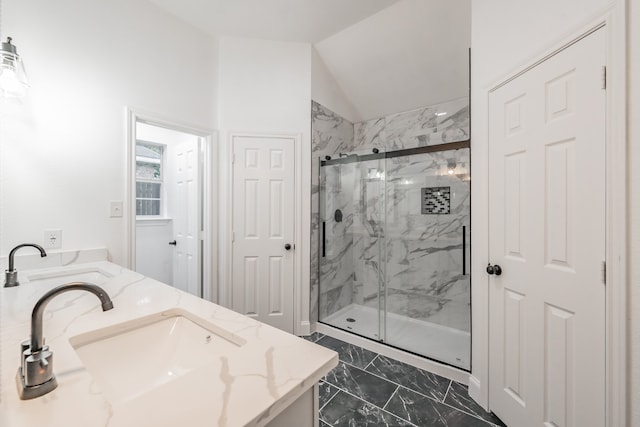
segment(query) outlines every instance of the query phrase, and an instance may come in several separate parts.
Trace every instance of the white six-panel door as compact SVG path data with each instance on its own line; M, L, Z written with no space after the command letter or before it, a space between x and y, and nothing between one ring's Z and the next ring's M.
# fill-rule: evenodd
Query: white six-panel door
M605 254L605 93L602 77L605 62L606 30L600 29L548 59L490 94L489 113L490 187L490 262L501 267L503 274L490 276L490 408L509 426L601 427L605 425L605 288L602 271Z
M172 202L174 219L173 223L175 240L173 283L174 287L201 297L199 274L199 247L200 243L199 234L200 227L199 214L199 170L198 141L195 137L191 141L180 144L173 150L174 154L173 164L175 165L174 176L174 192L175 198Z
M233 140L233 198L232 308L236 311L286 331L293 332L294 229L294 138L235 136Z

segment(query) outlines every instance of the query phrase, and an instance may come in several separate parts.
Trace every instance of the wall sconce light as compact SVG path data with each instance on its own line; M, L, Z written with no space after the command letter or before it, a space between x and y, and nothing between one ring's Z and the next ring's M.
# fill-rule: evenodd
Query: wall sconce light
M10 99L21 98L26 95L27 90L29 86L28 81L22 60L17 51L16 46L11 43L12 38L8 36L6 42L1 42L0 57L0 98L5 99Z

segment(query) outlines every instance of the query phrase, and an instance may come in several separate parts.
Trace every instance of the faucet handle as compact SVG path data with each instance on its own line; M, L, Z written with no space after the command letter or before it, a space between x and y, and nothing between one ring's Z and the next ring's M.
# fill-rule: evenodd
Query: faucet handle
M21 362L22 372L26 371L26 367L25 363L27 358L31 355L30 346L30 339L26 339L20 343L21 351Z
M31 351L31 342L30 338L23 340L20 344L21 352L21 356L22 360L24 360L29 356L32 354ZM43 350L49 350L49 346L45 345L45 340L44 338L42 339L43 345Z
M19 368L16 377L16 383L20 400L32 399L41 396L53 390L58 386L57 381L53 372L53 354L46 346L40 351L33 353L28 349L23 352L24 357L23 366Z
M26 386L36 386L41 385L53 379L53 353L44 347L41 351L29 355L25 361L25 370L23 370L24 380Z

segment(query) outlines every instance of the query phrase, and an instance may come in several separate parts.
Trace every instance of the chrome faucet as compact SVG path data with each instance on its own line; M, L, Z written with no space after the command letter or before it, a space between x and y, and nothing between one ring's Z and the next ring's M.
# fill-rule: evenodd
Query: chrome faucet
M45 250L40 246L36 244L29 243L25 243L17 246L10 251L8 265L8 270L5 270L5 280L4 287L14 287L19 285L17 274L17 270L15 270L14 265L14 260L15 252L19 249L23 247L34 247L40 251L40 256L43 257L47 256Z
M44 294L35 305L31 317L31 338L21 343L21 363L16 376L16 382L20 399L25 400L41 396L55 389L58 385L53 370L53 354L44 343L43 330L43 315L46 305L56 296L67 291L80 290L91 292L100 299L103 312L113 309L113 304L107 293L100 286L84 282L72 282L57 287Z

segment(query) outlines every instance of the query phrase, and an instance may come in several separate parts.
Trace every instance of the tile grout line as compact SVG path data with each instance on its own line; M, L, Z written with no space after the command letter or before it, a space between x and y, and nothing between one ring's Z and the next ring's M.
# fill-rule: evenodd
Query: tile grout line
M387 410L385 409L393 397L397 392L399 390L400 386L397 386L393 393L391 395L382 408L382 409Z
M383 410L387 411L387 412L391 413L397 417L413 425L415 425L413 422L401 416L394 414L390 411L387 410L383 408ZM388 405L391 400L391 399L397 392L400 388L402 386L398 386L392 395L389 399L385 404L385 408ZM400 399L402 400L401 396Z
M343 360L341 358L340 361L350 366L360 369L378 377L384 379L397 385L402 385L375 373L368 370L367 369L376 359L380 359L380 357L387 357L376 352L376 356L363 368ZM429 371L424 370L420 368L405 363L392 358L387 358L394 361L408 366L419 371L424 372L428 374L433 375L451 383L452 380ZM336 350L331 349L335 352Z
M395 395L400 388L406 389L432 401L443 405L455 411L464 413L488 424L492 426L492 423L480 417L476 414L465 411L450 405L433 397L408 387L382 377L381 377L363 369L343 361L348 366L361 370L397 386L391 396ZM395 416L404 420L404 418L398 416L368 401L331 382L325 378L325 382L338 389L348 394L372 405L378 408L390 413ZM391 398L384 404L386 406ZM404 421L411 422L406 420Z
M372 363L378 358L379 354L377 352L375 356L364 368L361 368L366 371L369 366L371 366ZM369 372L368 370L367 372Z
M349 366L360 370L397 386L392 395L396 393L399 389L401 387L433 401L444 405L453 410L466 414L486 423L490 426L497 426L496 424L482 418L474 413L466 411L448 404L444 402L451 388L453 380L440 376L437 374L409 365L416 369L445 379L449 381L448 387L442 400L438 400L437 398L425 394L421 392L388 379L366 369L372 364L375 359L379 358L380 354L376 352L376 356L363 368L360 367L346 361L339 359L339 361ZM403 418L391 413L364 399L355 395L331 382L325 377L325 381L336 388L373 406L404 420ZM390 359L400 363L404 363L391 358ZM359 347L352 344L348 344L357 347ZM326 347L334 351L336 350Z
M339 393L340 389L338 387L334 387L337 388L337 391L331 395L331 397L319 408L318 412L320 412L333 398ZM334 386L330 384L333 388Z
M358 369L378 378L386 381L392 384L406 389L414 392L424 397L426 397L436 402L441 403L445 403L432 396L427 395L423 393L396 382L388 379L377 374L346 362L341 360L341 362L351 367ZM338 387L328 380L325 379L325 382L327 382L334 386ZM456 409L458 408L453 408Z
M425 394L412 389L405 386L399 385L401 387L408 390L413 392L421 396L443 405L455 411L460 412L475 418L486 423L490 426L500 427L498 425L490 421L484 419L472 412L467 411L453 406L449 404L442 401L437 400L432 397Z
M346 390L336 386L333 386L339 389L339 391L341 391L353 397L386 413L407 422L413 426L418 427L413 423L405 419L394 414L389 411L374 404ZM333 396L335 397L338 393L337 393ZM323 408L327 405L326 404L322 406L324 407Z
M466 409L461 409L445 402L446 398L448 395L450 390L453 383L453 380L451 380L446 395L445 393L445 397L441 403L453 409L466 414L470 416L474 417L485 422L491 426L499 427L497 424L491 421L486 420L470 410L466 410L467 408L463 406ZM416 392L416 393L421 394L423 393ZM426 396L424 397L428 397L430 396ZM492 414L492 412L488 413Z
M439 402L448 407L459 412L461 412L477 419L482 421L486 423L490 426L497 426L496 424L490 421L486 420L482 418L476 414L453 406L447 403L443 402Z
M452 380L451 380L447 388L447 390L442 400L442 403L444 403L446 399L451 388L452 382Z
M482 418L475 414L450 405L444 402L402 385L386 380L397 386L391 396L397 393L400 388L403 388L413 392L421 396L443 405L455 411L463 413L484 422L490 426L500 427L496 425L496 424ZM349 391L338 386L328 381L324 381L343 392L364 402L369 404L394 416L415 425L410 421L403 418L393 413L370 402L365 399L354 394ZM338 393L336 392L325 404L321 409L325 407ZM385 408L391 398L384 404ZM354 367L353 365L349 365Z

